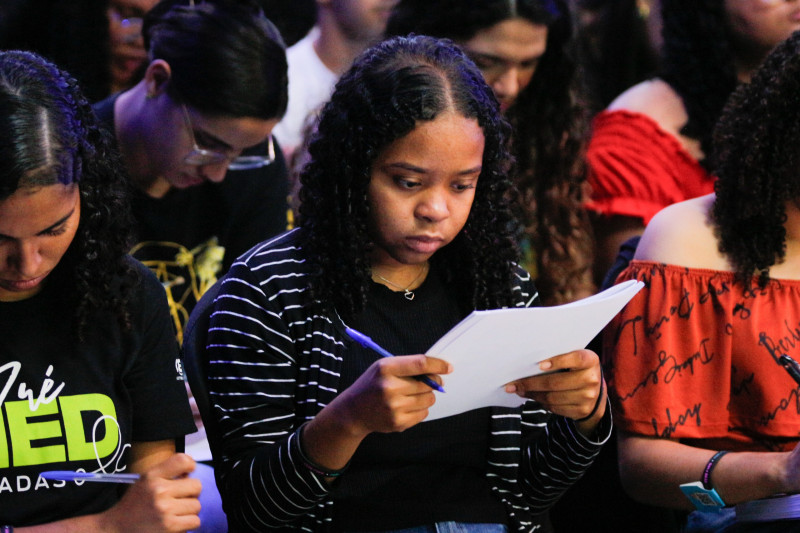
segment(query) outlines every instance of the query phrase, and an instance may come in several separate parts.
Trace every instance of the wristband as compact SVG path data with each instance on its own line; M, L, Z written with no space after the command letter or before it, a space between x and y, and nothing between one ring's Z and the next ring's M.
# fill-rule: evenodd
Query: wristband
M575 419L574 422L584 422L590 419L595 415L598 410L600 405L603 400L603 394L605 387L605 382L603 378L602 368L601 371L601 381L599 394L595 404L591 411L588 415L584 417L579 419Z
M718 510L726 506L725 503L717 492L712 486L710 477L713 470L719 461L728 451L723 450L715 453L709 460L704 468L700 482L687 483L680 485L680 488L690 500L698 509L703 511Z
M326 468L310 460L303 449L302 442L302 434L304 429L305 423L304 423L298 432L298 448L301 461L304 467L314 473L320 475L333 478L339 477L346 470L349 465L349 463L340 469L336 470Z
M713 470L716 466L721 457L729 452L725 450L717 452L710 458L703 471L701 480L704 488L708 490L712 490L713 488L710 480L710 476Z

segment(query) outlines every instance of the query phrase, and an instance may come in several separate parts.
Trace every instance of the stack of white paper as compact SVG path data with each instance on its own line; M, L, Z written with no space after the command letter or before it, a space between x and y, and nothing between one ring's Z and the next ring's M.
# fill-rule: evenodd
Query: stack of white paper
M515 379L540 374L538 363L553 356L584 348L644 285L641 281L629 280L585 299L559 306L549 307L503 309L473 312L448 332L428 350L426 354L449 361L455 369L451 374L443 376L446 393L435 392L437 401L430 409L427 421L454 415L477 408L489 406L502 406L513 407L523 404L524 398L504 392L504 386Z

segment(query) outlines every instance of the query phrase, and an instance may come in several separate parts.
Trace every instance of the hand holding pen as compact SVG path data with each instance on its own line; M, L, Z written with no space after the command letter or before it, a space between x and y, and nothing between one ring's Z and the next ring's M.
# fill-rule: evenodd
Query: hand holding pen
M381 348L369 338L352 330L348 330L348 335L384 356L373 362L352 384L345 388L311 420L304 424L299 437L308 458L319 468L330 471L344 469L363 440L372 433L386 433L403 431L423 421L428 415L428 410L436 401L435 388L441 387L434 377L452 372L452 365L441 359L420 354L395 357Z
M366 335L348 327L346 330L348 336L366 348L371 349L383 357L394 357L394 355L383 348ZM443 387L427 376L424 375L412 376L418 380L426 384L435 390L444 393L445 391Z
M373 362L357 380L340 394L328 407L337 412L336 419L351 425L346 432L363 436L373 432L387 432L402 431L422 421L427 415L427 410L435 401L434 390L443 390L433 376L449 373L453 369L450 364L440 359L419 354L400 356L393 356L381 348L368 337L349 328L348 333L353 339L384 356Z
M152 466L143 473L103 473L72 471L47 471L40 474L43 479L60 481L118 483L130 484L119 501L105 512L66 519L72 529L80 531L144 531L157 533L180 532L195 529L200 526L199 516L200 506L198 498L202 488L199 480L187 477L195 468L195 461L186 454L174 453L161 462Z

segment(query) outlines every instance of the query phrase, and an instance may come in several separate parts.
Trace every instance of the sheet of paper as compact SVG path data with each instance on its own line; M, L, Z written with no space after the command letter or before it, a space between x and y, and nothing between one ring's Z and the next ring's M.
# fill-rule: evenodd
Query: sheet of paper
M437 401L430 409L426 422L486 406L517 406L523 404L524 398L504 392L504 386L515 379L540 374L538 362L553 356L584 348L642 287L643 282L630 280L585 299L556 307L518 308L473 312L448 332L427 351L427 355L438 357L453 363L454 371L450 374L443 376L446 393L435 392Z

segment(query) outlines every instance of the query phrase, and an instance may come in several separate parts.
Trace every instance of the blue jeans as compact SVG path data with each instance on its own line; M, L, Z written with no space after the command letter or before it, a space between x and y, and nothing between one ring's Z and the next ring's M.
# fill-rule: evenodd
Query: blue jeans
M395 530L382 533L506 533L507 529L504 525L498 524L474 523L439 522L433 525L417 527L399 530Z

